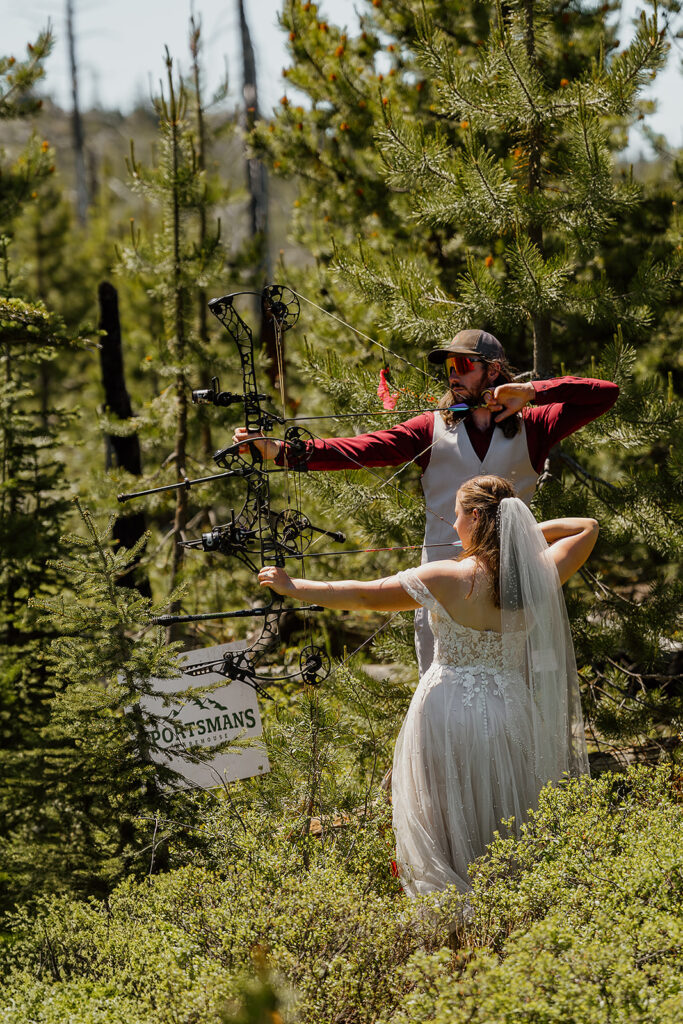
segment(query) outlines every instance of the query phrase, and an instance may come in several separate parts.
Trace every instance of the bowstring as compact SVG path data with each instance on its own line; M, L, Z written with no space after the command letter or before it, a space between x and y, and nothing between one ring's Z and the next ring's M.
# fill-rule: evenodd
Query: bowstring
M283 345L283 334L282 325L278 319L274 318L275 332L275 345L277 376L277 382L280 399L281 410L283 419L286 418L286 412L285 367ZM288 507L290 503L290 490L289 467L285 465L284 483L285 481L285 499Z
M345 458L381 481L381 485L371 492L374 501L376 495L386 487L393 483L393 488L397 493L405 495L414 503L422 504L419 498L394 482L398 476L445 439L445 435L432 442L395 471L391 476L385 479L371 467L365 465L353 456L345 453ZM425 511L437 519L452 526L452 522L425 503L424 504ZM319 535L308 547L309 551L323 540L323 535ZM311 435L317 440L324 441L325 439L310 431ZM287 461L285 452L285 462Z
M429 373L423 368L416 365L406 358L347 322L340 317L316 303L312 300L290 288L294 295L306 302L321 312L325 314L377 347L381 348L384 353L389 353L421 373L424 377L437 383L441 383L440 379Z
M284 332L281 323L275 320L275 347L277 371L277 380L282 416L286 420L286 390L284 348L283 341ZM301 511L303 490L301 480L301 471L297 472L292 485L291 471L295 467L290 467L285 451L284 467L285 499L287 507L292 507L291 493L294 492L294 508ZM349 663L362 649L373 641L400 613L396 611L387 619L369 636L332 669L327 679L331 679ZM369 468L371 474L382 480L382 484L374 493L382 490L419 457L432 449L438 441L431 444L386 480ZM302 577L306 578L305 554L324 538L324 534L320 534L304 551L303 544L299 560ZM313 643L312 623L309 614L304 611L304 634L309 644ZM419 500L408 491L394 484L395 490L406 495L413 501ZM361 468L366 468L358 460L351 458ZM445 521L444 517L431 510L440 520ZM311 436L319 440L323 439L311 432ZM304 300L315 306L311 300ZM339 317L333 317L343 323ZM390 351L383 346L384 351ZM403 360L413 366L408 360Z

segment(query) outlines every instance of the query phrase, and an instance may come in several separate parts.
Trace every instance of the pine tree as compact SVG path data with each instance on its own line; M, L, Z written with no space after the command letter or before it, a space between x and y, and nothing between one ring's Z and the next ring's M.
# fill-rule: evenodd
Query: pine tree
M483 323L506 337L527 323L531 329L535 375L549 377L553 364L553 345L564 352L576 345L577 322L608 334L623 322L629 339L642 335L661 300L661 288L673 280L673 269L662 262L652 265L648 275L630 280L626 294L618 293L596 260L603 234L639 202L636 182L616 179L610 149L610 120L623 124L636 117L638 89L664 64L667 50L655 19L642 19L631 45L609 61L603 51L577 71L575 79L560 76L559 63L546 60L555 12L553 6L519 3L492 14L490 35L473 60L459 53L450 40L425 17L417 56L438 93L438 112L452 126L459 123L465 135L463 145L455 148L442 127L429 134L417 123L388 110L377 140L390 170L386 179L390 188L409 192L415 204L413 217L418 223L450 227L473 247L466 270L451 293L442 281L426 281L422 262L406 263L397 268L360 259L346 264L361 285L372 291L374 281L394 298L392 327L417 341L429 330L445 340L465 323ZM488 242L491 254L484 260L476 259L476 246ZM506 152L496 151L490 137L506 144Z
M67 415L35 400L41 368L53 362L57 350L72 344L59 318L37 305L0 297L0 350L2 354L2 386L0 392L0 541L3 554L0 571L1 640L0 645L0 701L2 728L2 783L0 787L0 820L4 837L29 823L37 844L42 831L40 809L45 790L45 773L49 752L43 746L41 736L49 715L48 703L53 691L47 653L54 630L27 608L27 600L57 592L64 584L58 571L46 567L46 560L61 549L61 535L68 512L64 469L59 450ZM13 878L8 883L10 898L16 895Z
M38 734L43 761L42 801L34 805L32 815L15 822L6 841L3 859L15 892L25 898L41 891L69 890L82 893L103 895L127 873L144 874L151 868L147 843L155 816L162 819L186 810L182 794L174 798L174 773L153 762L150 731L154 721L139 708L140 696L153 692L153 679L176 675L175 647L167 645L161 629L147 630L151 603L134 590L116 586L138 553L135 549L112 550L110 526L101 529L77 500L82 532L70 534L63 542L66 558L47 561L64 582L62 594L36 596L30 601L54 637L48 655L53 693L50 718ZM163 830L155 839L154 869L163 868L167 857Z
M166 85L155 103L159 129L158 156L154 165L146 166L138 159L133 145L128 163L132 186L160 217L148 233L132 227L132 244L120 251L121 269L143 287L146 305L161 312L164 333L155 355L147 357L160 385L169 382L137 422L145 443L174 434L173 453L161 448L160 461L174 466L174 480L182 480L216 468L205 463L209 442L206 414L188 416L191 387L201 387L217 357L206 322L206 298L209 286L226 291L224 275L239 267L245 253L238 251L228 259L219 210L230 201L229 191L208 168L210 147L225 125L216 126L210 119L202 91L198 26L194 24L191 39L193 74L190 84L176 76L170 54L166 54ZM167 539L171 546L171 567L165 586L173 587L180 581L184 550L177 542L187 537L186 528L190 518L188 492L182 487L175 494L172 532ZM149 507L167 509L168 496L164 504ZM136 478L135 490L145 486ZM150 469L149 455L144 464Z
M372 334L380 324L403 355L451 311L433 302L462 295L464 281L480 300L461 311L491 329L505 330L512 362L528 361L526 320L519 320L520 286L502 253L515 216L522 231L540 240L538 224L545 218L547 255L557 257L552 227L537 200L554 201L555 218L564 218L562 196L573 162L590 176L601 176L600 192L591 203L601 205L603 218L617 215L634 196L627 181L620 190L609 184L609 152L625 141L627 120L643 115L627 94L660 64L664 48L660 38L620 60L627 90L613 101L605 139L589 141L598 150L586 156L582 125L595 122L595 105L588 96L585 120L570 131L555 132L557 119L576 109L590 63L601 53L606 67L619 44L609 20L615 5L592 9L562 4L534 5L528 26L521 6L503 8L514 44L501 51L499 39L506 23L491 5L442 3L387 5L378 0L361 8L358 36L325 22L317 4L287 1L282 12L283 27L288 29L292 65L284 69L285 89L277 117L254 133L254 143L276 174L296 179L299 191L294 210L295 236L315 254L322 286L331 291L324 269L332 254L332 238L345 245L360 237L369 260L350 264L365 279L364 303L378 299L357 322ZM478 95L480 79L486 117L444 93L450 72L438 66L446 57L428 53L430 45L441 47L462 75L469 76L466 95ZM491 323L486 288L502 290L511 274L512 311L504 325ZM521 117L512 96L525 93L506 61L514 56L520 75L527 64L534 81L523 85L539 105ZM387 126L388 110L400 111L400 137L394 138ZM567 332L566 341L584 350L583 329ZM527 323L547 336L543 312ZM598 73L595 86L604 110L609 104ZM294 103L297 90L308 95L310 109ZM483 154L483 172L471 158L472 149ZM604 323L604 341L610 338L615 324ZM489 217L468 233L467 226L485 214ZM599 276L584 252L588 276ZM582 204L578 192L564 207ZM614 71L613 91L619 93L618 71ZM386 180L386 162L394 171ZM330 294L322 304L332 309ZM484 178L491 163L491 181Z
M12 164L0 166L0 244L2 251L2 278L0 282L0 355L3 373L0 388L0 645L0 708L2 763L0 791L0 832L5 836L29 823L37 838L43 829L38 810L43 793L46 756L40 737L47 720L47 702L52 692L46 651L54 631L27 608L27 600L56 592L63 585L58 571L46 569L46 560L58 552L68 507L63 463L59 456L60 437L67 421L65 412L40 399L40 376L64 349L74 351L73 342L61 319L38 302L19 299L11 256L14 225L23 207L35 200L40 185L50 179L54 168L50 147L33 137ZM34 85L40 78L52 40L45 33L29 49L28 60L20 64L12 57L0 59L0 116L5 119L27 115L36 110L39 101L32 98ZM4 876L10 900L17 895L15 880L7 868Z
M339 285L329 287L330 235L341 240L332 260L376 324L365 331L419 365L419 350L448 341L458 329L475 324L497 332L515 362L533 367L537 377L565 371L617 377L623 396L616 410L566 443L548 468L553 483L539 494L538 513L593 513L603 525L603 541L598 551L597 610L584 620L597 595L571 591L589 707L602 736L633 738L679 721L681 696L668 673L680 594L672 566L679 552L680 474L674 439L681 407L661 374L668 366L637 364L631 346L649 342L659 323L671 322L680 241L669 208L660 237L635 227L645 217L650 230L656 224L633 177L616 171L613 153L625 142L627 125L643 115L639 92L666 60L665 36L655 17L641 17L632 43L622 50L605 20L610 11L546 3L480 6L475 30L467 6L446 16L440 4L385 6L379 1L365 18L399 41L396 75L383 75L373 105L363 95L362 116L351 112L361 90L377 71L378 38L364 67L351 63L368 37L351 38L320 20L315 5L287 3L284 15L295 63L285 77L313 98L311 111L296 110L287 96L270 130L255 140L277 171L301 176L300 208L322 213L324 222L301 236L320 260L316 271L327 292L321 305L333 309L339 295L351 310L355 304ZM309 478L309 487L331 508L344 509L372 544L404 543L407 521L415 528L407 471L400 494L385 486L379 506L371 497L378 484L367 476ZM340 343L340 328L322 325L320 343L306 352L308 374L340 407L363 409L373 397L371 358ZM364 210L359 168L371 168L384 199L372 230ZM412 390L424 404L429 385L410 367L397 378L400 408ZM638 236L625 261L620 250L625 231ZM418 109L414 86L429 95L428 114ZM362 236L355 252L347 243L352 233ZM345 139L352 126L358 131L347 150ZM355 429L373 429L360 415ZM337 338L335 355L329 355L329 337ZM404 650L398 636L388 648Z

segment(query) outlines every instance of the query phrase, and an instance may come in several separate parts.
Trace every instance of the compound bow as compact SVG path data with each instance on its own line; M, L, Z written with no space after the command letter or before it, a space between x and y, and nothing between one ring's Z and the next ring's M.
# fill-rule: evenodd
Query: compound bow
M216 452L213 457L222 473L151 490L119 495L119 501L215 479L242 477L246 483L246 495L240 512L231 511L230 520L195 539L180 542L185 548L216 552L235 557L255 573L265 564L284 566L286 557L302 557L315 533L327 536L339 543L345 543L345 534L316 526L300 510L288 508L276 513L270 503L270 473L285 472L300 459L303 468L307 441L312 436L299 426L290 426L284 434L288 467L265 470L263 457L254 443L248 443L248 457L240 451L241 445L232 445ZM211 300L209 308L235 342L240 357L243 382L243 393L221 392L218 378L213 378L211 388L192 392L194 403L226 406L238 403L244 405L244 423L250 431L264 435L285 422L285 418L264 409L261 403L269 397L259 392L257 386L252 331L234 307L238 296L260 294L264 317L272 320L279 349L283 333L297 322L300 310L298 299L290 290L278 285L269 285L260 293L241 291ZM279 634L279 622L283 609L283 598L270 591L269 603L256 608L231 612L160 616L153 621L160 625L219 618L263 617L263 627L257 639L244 650L226 652L220 660L194 664L187 674L197 676L217 672L229 678L243 680L268 697L266 686L299 678L310 685L319 685L330 672L330 660L323 647L309 642L300 653L298 666L293 669L260 675L257 668L264 656L274 645ZM322 611L319 605L301 606L302 611Z

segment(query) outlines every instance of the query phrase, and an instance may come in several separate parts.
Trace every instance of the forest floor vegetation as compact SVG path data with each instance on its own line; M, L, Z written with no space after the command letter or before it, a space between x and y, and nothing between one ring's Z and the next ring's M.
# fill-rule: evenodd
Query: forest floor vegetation
M106 901L84 902L68 896L43 898L36 914L18 913L13 921L13 938L4 946L2 1024L101 1024L124 1021L130 1024L299 1021L308 1024L522 1022L677 1024L683 1017L683 777L679 769L635 767L625 773L547 787L520 836L496 837L487 855L472 867L471 911L462 914L462 899L456 892L408 902L391 872L389 808L381 808L365 822L323 832L322 839L301 838L284 819L278 823L254 810L235 816L225 801L207 819L204 830L213 837L202 855L166 873L120 884Z

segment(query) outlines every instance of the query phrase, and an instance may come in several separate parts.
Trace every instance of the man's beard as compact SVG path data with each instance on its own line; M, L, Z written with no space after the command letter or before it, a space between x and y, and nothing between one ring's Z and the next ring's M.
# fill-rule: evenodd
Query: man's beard
M492 387L485 379L472 387L468 388L459 386L455 388L451 388L451 393L456 401L465 401L471 405L479 402L484 391Z

